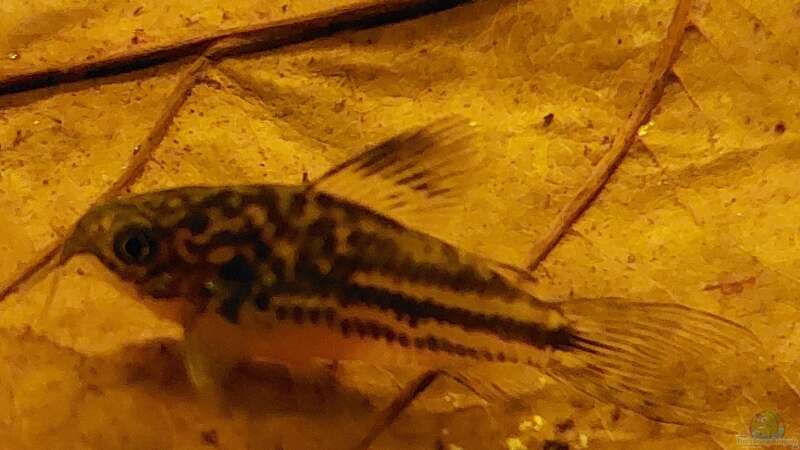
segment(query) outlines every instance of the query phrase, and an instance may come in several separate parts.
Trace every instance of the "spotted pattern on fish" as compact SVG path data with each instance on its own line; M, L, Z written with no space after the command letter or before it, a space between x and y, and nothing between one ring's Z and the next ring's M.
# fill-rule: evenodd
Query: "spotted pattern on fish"
M188 245L191 252L206 260L220 249L238 249L238 253L218 268L219 278L247 287L236 290L236 295L225 299L219 307L219 312L232 322L237 322L240 306L249 298L289 292L327 295L335 298L343 308L357 304L394 312L398 321L402 320L415 328L420 321L431 320L461 327L467 330L492 333L507 341L517 341L538 347L552 346L559 349L570 345L569 334L562 329L550 330L537 323L528 323L497 315L476 314L466 309L446 307L429 298L416 298L350 282L354 271L389 273L400 276L410 282L437 285L449 289L493 294L512 299L520 295L496 274L481 275L472 266L460 265L456 250L447 244L428 251L439 251L446 262L456 268L416 261L409 257L396 257L403 252L393 240L376 231L370 232L359 228L359 223L369 212L358 206L337 201L327 194L319 194L314 197L316 207L310 209L304 192L283 193L265 189L258 195L244 195L223 191L205 198L192 214L197 217L203 209L220 208L228 219L238 219L246 208L259 208L265 211L270 223L277 226L272 241L263 240L263 230L249 219L235 229L217 232L203 245ZM296 250L296 262L288 266L286 259L271 252L275 241L286 238ZM381 217L377 222L380 226L401 232L403 227L390 220ZM256 281L259 270L270 273L273 281L268 284ZM341 227L347 228L346 242L339 242L336 230ZM292 269L291 281L287 281L287 266ZM253 256L245 256L244 250L252 250Z
M237 323L242 306L249 302L264 310L271 296L286 294L320 295L335 300L342 310L357 306L391 314L393 319L414 328L427 323L441 324L472 332L491 334L505 341L522 343L540 348L566 348L573 344L569 328L552 326L539 320L518 319L508 315L446 304L434 296L417 294L406 290L366 284L360 278L391 276L400 283L464 295L487 296L511 303L518 302L522 293L495 272L481 268L451 245L416 234L394 220L374 213L368 209L322 193L310 193L301 187L261 185L232 188L190 188L161 192L162 201L143 202L137 206L146 210L146 216L154 218L150 232L159 245L157 260L148 266L146 277L160 281L146 286L158 286L158 292L147 292L154 297L180 296L191 299L203 308L210 304L231 323ZM158 221L168 213L173 216L167 228ZM443 343L435 349L457 349L456 345ZM176 221L176 204L182 208Z

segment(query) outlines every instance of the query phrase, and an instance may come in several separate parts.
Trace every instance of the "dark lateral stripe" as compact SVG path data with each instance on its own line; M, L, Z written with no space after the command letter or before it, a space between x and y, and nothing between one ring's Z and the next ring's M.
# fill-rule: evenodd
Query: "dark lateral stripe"
M472 359L493 362L507 362L516 363L520 361L513 355L508 355L503 352L491 352L487 350L478 349L461 344L453 342L447 339L436 337L428 334L427 336L414 338L413 343L414 347L420 350L425 350L435 352L441 352Z
M353 338L383 340L389 344L395 344L405 348L413 348L419 350L445 353L461 357L492 362L518 362L517 357L501 352L492 352L487 350L475 348L430 335L423 337L411 338L407 333L399 332L387 325L374 321L349 317L341 318L333 308L323 308L281 305L273 307L262 299L256 302L257 307L263 311L274 309L275 316L278 320L291 321L298 325L307 324L317 325L324 322L329 328L338 331L344 338Z
M330 292L342 306L359 305L395 313L397 320L406 322L412 327L416 327L420 321L430 320L458 327L471 332L482 332L494 335L505 341L515 341L541 348L565 349L572 348L576 337L571 329L563 326L552 330L535 322L525 322L501 316L477 313L466 309L441 305L430 299L417 298L379 288L350 284L343 288Z

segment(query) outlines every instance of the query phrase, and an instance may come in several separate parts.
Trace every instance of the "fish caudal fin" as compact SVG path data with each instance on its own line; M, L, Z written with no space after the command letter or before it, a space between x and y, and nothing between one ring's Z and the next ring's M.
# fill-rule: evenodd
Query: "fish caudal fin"
M746 391L753 384L759 384L758 375L768 369L769 362L760 343L750 331L724 318L675 304L634 303L611 299L567 301L559 304L575 332L573 350L557 351L546 368L549 374L598 399L619 405L655 420L673 423L703 424L731 430L731 418L739 419L738 407L748 401Z

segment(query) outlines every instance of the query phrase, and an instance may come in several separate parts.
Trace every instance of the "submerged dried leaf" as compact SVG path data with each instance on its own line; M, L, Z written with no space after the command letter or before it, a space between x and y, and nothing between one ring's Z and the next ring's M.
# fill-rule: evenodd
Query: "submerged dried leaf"
M272 182L302 183L380 140L447 114L466 116L482 125L473 145L487 160L485 173L451 218L432 232L467 249L522 266L560 208L580 190L638 101L676 6L670 2L520 2L481 1L421 19L337 36L223 61L204 72L175 112L165 105L183 81L189 63L183 62L0 98L0 276L3 286L67 231L79 215L119 179L134 154L151 157L129 190L139 192L181 185ZM595 201L536 270L536 291L544 298L620 297L634 301L674 302L721 315L751 328L777 363L777 371L759 372L749 392L752 407L733 419L740 434L747 434L752 416L763 409L778 409L788 437L800 437L800 404L791 386L800 386L800 334L795 291L800 283L798 158L796 151L800 121L798 38L799 15L791 1L695 1L691 29L685 34L664 95L624 161ZM279 368L238 372L231 384L232 414L221 414L193 397L172 342L181 340L181 328L148 312L96 262L86 258L68 264L48 314L41 316L50 284L49 276L7 297L0 308L0 447L18 449L63 448L347 448L360 440L381 411L417 372L342 363L327 383L301 383ZM736 436L656 423L591 399L532 371L486 369L485 379L515 385L519 379L531 386L517 401L489 404L447 377L435 381L377 440L372 448L646 448L734 448ZM6 37L0 72L18 71L197 36L210 29L248 24L316 8L324 2L283 2L228 11L195 2L165 10L149 4L48 6L3 2L0 23ZM163 116L169 120L164 136L152 132Z

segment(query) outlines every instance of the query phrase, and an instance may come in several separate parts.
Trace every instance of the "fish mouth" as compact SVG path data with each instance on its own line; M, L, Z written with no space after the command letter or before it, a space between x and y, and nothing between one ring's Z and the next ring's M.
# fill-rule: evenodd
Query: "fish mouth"
M63 265L74 256L83 253L94 253L96 249L96 240L99 236L93 230L93 224L97 224L102 218L101 209L97 208L92 208L74 224L66 235L66 237L62 244L59 259L59 265Z

